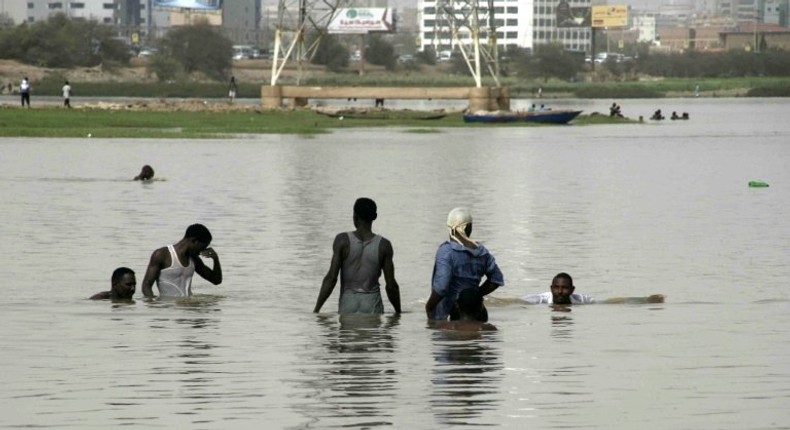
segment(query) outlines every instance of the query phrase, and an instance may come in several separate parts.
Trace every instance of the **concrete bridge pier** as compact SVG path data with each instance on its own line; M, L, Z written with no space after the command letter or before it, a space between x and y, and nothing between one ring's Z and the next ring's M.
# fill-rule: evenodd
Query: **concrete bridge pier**
M510 110L509 90L505 87L337 87L275 86L262 86L261 91L262 105L263 109L276 109L283 106L283 100L288 99L291 107L302 107L308 104L309 99L359 99L382 100L390 99L421 100L443 99L454 100L468 100L469 111L483 111Z

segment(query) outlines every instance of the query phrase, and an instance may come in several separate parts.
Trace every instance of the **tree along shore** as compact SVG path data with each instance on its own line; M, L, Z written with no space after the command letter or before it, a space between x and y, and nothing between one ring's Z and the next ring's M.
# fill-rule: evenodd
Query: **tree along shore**
M501 85L508 87L512 98L569 98L608 99L680 97L790 97L790 78L765 77L743 78L669 79L650 79L622 82L567 82L556 80L528 80L513 78L500 79ZM35 95L59 96L65 79L69 80L76 96L104 97L187 98L227 98L228 84L209 81L171 82L91 81L82 82L70 77L67 71L50 74L39 80L31 80ZM302 81L303 86L324 86L453 87L470 87L475 85L471 79L459 76L419 76L400 74L388 74L365 76L322 74L314 74ZM262 78L245 81L237 78L237 98L260 98L261 87L270 83ZM486 80L483 85L495 87L495 82ZM293 85L289 80L283 80L282 85Z

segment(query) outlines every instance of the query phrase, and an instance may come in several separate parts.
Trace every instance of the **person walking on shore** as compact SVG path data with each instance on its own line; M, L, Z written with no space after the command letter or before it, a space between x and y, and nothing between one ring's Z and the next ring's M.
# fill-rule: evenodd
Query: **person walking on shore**
M233 103L236 96L237 90L237 84L234 76L231 76L228 93L229 98L229 102L232 104Z
M69 80L66 80L64 85L62 88L62 93L64 100L64 107L71 108L70 99L72 89L68 81Z
M28 109L30 106L30 91L31 89L29 81L25 76L20 85L20 89L21 101L23 108L27 104Z

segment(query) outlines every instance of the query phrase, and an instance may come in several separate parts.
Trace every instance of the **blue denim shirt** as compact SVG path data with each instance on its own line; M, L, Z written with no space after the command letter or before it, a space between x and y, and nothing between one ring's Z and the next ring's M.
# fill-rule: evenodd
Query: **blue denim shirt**
M442 244L437 251L436 256L432 282L432 290L443 297L434 311L434 320L447 320L450 313L461 291L467 288L479 288L483 275L494 284L498 286L504 285L503 275L496 263L495 259L483 245L479 245L476 249L467 248L457 243L448 241Z

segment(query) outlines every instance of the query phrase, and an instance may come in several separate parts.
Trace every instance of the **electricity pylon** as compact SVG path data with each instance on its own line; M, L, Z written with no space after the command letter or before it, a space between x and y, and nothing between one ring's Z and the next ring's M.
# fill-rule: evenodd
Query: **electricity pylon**
M318 48L322 36L326 34L327 27L335 16L340 8L348 6L348 0L278 0L277 25L275 31L274 49L272 63L271 87L275 85L284 67L289 60L297 62L297 73L296 82L298 86L301 82L305 62L313 58ZM307 31L315 31L318 37L308 44L306 37Z
M434 37L443 33L447 29L452 40L451 44L459 49L475 81L477 87L482 87L482 74L481 69L485 67L499 87L499 71L494 6L494 0L485 0L487 7L481 10L479 0L437 0L436 13L436 23L437 27L434 32ZM481 21L486 29L489 42L481 44Z

